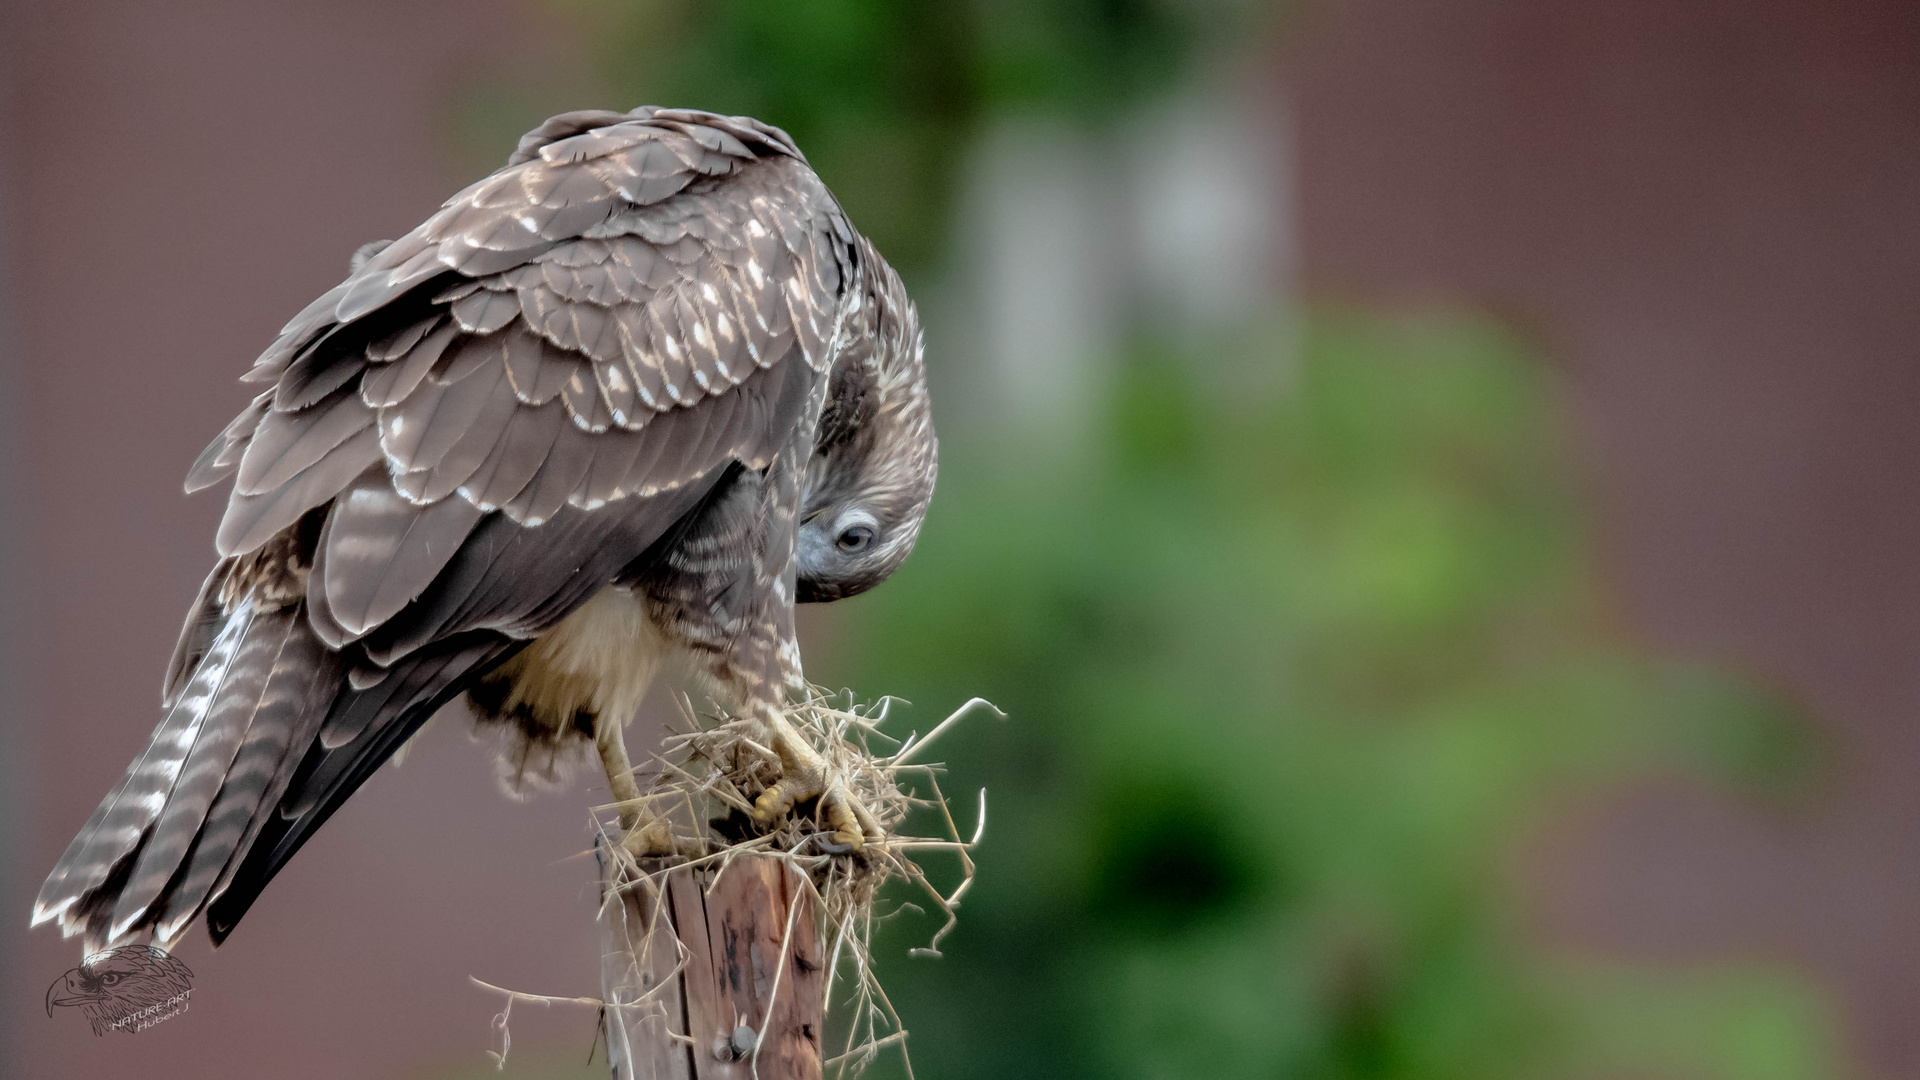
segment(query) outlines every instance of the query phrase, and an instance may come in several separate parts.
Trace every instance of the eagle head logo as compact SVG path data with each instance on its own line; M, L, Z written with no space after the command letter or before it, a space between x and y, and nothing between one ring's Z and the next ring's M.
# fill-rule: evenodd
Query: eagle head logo
M191 972L184 963L158 947L133 944L93 955L80 966L68 971L50 986L45 1000L49 1017L56 1006L78 1007L89 1020L95 1036L117 1028L131 1032L143 1014L161 1015L172 1010L160 1008L177 998L183 999L191 989Z

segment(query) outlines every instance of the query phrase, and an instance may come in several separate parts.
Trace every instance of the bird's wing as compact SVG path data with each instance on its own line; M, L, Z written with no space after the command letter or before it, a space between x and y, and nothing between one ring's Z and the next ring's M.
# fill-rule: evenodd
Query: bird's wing
M843 284L851 273L852 235L834 202L782 133L747 119L644 108L635 114L587 113L558 116L525 139L512 164L457 195L422 226L383 249L287 327L246 378L273 384L207 449L189 482L198 488L233 473L235 482L216 545L228 557L254 549L332 499L308 592L314 629L334 649L375 634L424 592L487 514L497 511L516 526L543 526L567 506L595 513L692 485L731 459L762 468L795 417L775 405L826 371ZM496 607L490 627L525 633L507 610ZM390 631L379 647L383 660L405 653ZM527 542L550 551L558 537L544 533Z
M169 676L170 711L149 749L76 839L42 891L35 915L117 938L151 924L168 940L210 900L217 941L304 839L444 701L616 577L729 475L766 466L817 408L854 255L851 229L785 135L746 119L649 109L557 117L527 137L507 167L460 193L420 227L376 253L290 323L246 378L268 387L208 448L189 474L189 490L235 478L216 544L224 559L190 618ZM321 520L302 606L286 617L231 603L237 563L302 522Z
M519 161L457 195L424 224L377 254L288 326L245 378L274 384L204 454L189 482L194 488L238 474L216 542L223 555L248 551L344 490L372 465L384 465L407 502L428 507L455 495L475 511L501 510L520 523L542 523L564 502L587 508L673 483L680 459L640 460L638 437L656 417L718 397L794 350L814 373L826 371L840 291L851 267L851 233L829 195L778 131L703 114L643 109L648 115L520 150ZM330 581L327 600L349 640L385 620L410 582L403 573ZM427 532L459 533L463 514L445 508Z

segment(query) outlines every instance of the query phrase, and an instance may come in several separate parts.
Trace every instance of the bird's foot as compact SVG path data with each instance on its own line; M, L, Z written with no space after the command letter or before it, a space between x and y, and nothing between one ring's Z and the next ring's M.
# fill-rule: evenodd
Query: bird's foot
M709 853L705 844L699 840L676 835L670 826L668 818L642 811L629 824L619 844L634 859L651 859L677 857L697 860Z
M836 853L860 852L868 840L882 838L881 832L862 803L839 782L826 783L815 777L797 776L790 772L756 799L753 817L759 823L771 822L787 812L797 803L816 798L832 833L829 839L830 849Z
M641 817L626 832L621 841L621 846L636 859L671 856L679 853L677 842L665 817Z
M620 725L616 722L600 723L596 721L596 744L618 809L620 825L625 830L619 845L636 859L675 856L698 857L706 853L697 842L684 841L674 835L666 817L654 813L640 791L624 745Z
M753 819L763 824L776 820L798 803L817 798L827 825L832 828L831 843L840 852L859 852L869 839L881 839L885 834L865 806L856 798L842 781L828 779L826 761L782 720L771 723L771 742L782 767L782 777L759 795L755 802Z

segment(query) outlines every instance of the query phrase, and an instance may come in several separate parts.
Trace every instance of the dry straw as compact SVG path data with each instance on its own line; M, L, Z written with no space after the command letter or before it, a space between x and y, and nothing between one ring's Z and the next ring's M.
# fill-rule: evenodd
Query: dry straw
M812 686L804 700L790 708L788 721L826 763L828 786L839 785L870 815L869 840L857 854L838 846L812 803L803 804L772 823L752 823L753 797L779 777L778 758L757 740L753 722L721 711L703 718L683 695L680 722L643 773L642 801L649 815L667 820L681 858L638 862L618 844L617 805L596 808L597 851L611 854L622 889L643 890L651 925L625 932L630 947L619 950L621 970L603 972L603 983L618 1002L524 994L480 983L510 999L494 1023L501 1044L495 1060L504 1063L507 1017L515 1000L582 1003L661 1017L646 1028L669 1037L662 994L685 964L684 948L662 914L667 873L683 867L711 869L710 889L741 854L778 858L790 879L811 892L819 940L828 943L827 1012L845 1032L839 1051L824 1062L835 1075L858 1075L883 1049L898 1045L905 1056L906 1030L873 969L872 940L878 895L887 883L904 879L943 919L928 943L910 955L938 957L940 942L956 923L958 906L974 880L973 852L986 825L986 791L981 789L973 830L964 836L938 781L944 766L926 757L929 750L961 720L981 707L1004 716L983 698L971 699L927 733L898 740L881 731L894 698L859 706L848 691L835 695ZM952 854L958 866L958 882L945 891L932 881L918 861L928 853ZM930 812L940 835L912 836L899 830L916 809ZM619 897L605 897L600 922L610 929L624 917ZM904 900L891 912L926 909ZM609 1044L610 1056L634 1049ZM632 1025L606 1025L610 1036ZM615 995L615 986L645 991ZM771 998L781 993L777 975Z

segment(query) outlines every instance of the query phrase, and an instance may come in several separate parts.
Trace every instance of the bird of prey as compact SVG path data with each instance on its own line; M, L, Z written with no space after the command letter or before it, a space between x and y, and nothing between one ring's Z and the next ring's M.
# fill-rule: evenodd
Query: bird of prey
M917 315L896 274L858 232L785 132L748 118L649 107L556 115L525 136L507 162L397 241L361 248L349 276L295 317L242 379L263 389L191 467L188 491L234 480L215 543L220 558L192 606L165 678L161 720L149 744L79 832L40 891L33 915L98 949L145 937L170 946L202 910L217 945L311 834L440 707L464 693L476 713L511 731L522 761L536 748L593 743L620 804L625 846L639 854L671 851L671 832L645 815L621 736L664 655L689 655L723 701L758 724L781 777L757 797L755 816L767 821L814 797L837 844L858 848L874 823L784 718L803 682L792 605L856 595L885 579L910 554L931 496L937 463Z

